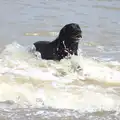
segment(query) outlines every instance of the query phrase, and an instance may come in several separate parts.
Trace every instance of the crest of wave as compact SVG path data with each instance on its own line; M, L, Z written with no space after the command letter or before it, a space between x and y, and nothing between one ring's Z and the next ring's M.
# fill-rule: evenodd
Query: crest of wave
M0 101L11 100L23 107L25 105L41 106L43 105L50 106L58 108L69 108L80 109L85 110L93 106L97 109L101 109L101 105L104 109L110 108L114 108L114 101L109 95L107 96L104 95L104 89L99 87L97 89L93 84L92 88L91 85L85 84L86 81L95 81L99 83L116 84L120 84L120 72L116 68L119 64L106 63L95 60L91 58L84 57L83 55L78 56L74 56L70 59L64 59L59 62L51 60L42 60L39 53L35 51L34 47L26 47L26 48L22 46L17 43L12 43L14 44L7 45L0 55ZM99 91L99 94L96 94L96 90ZM95 101L99 98L102 101ZM115 105L119 105L117 101Z

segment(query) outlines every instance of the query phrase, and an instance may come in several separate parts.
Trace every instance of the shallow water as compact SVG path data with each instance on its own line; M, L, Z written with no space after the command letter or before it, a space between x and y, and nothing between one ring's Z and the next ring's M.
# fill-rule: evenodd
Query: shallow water
M0 38L1 42L0 53L0 119L7 120L19 120L23 119L36 120L54 120L52 119L61 120L106 120L104 119L113 120L119 120L120 118L120 68L120 44L119 40L120 36L120 17L119 15L120 9L119 5L120 1L116 0L88 0L80 1L76 0L64 1L63 0L41 1L35 0L34 2L29 0L24 1L6 0L2 0L0 6L0 16L1 14L0 24L1 28L0 33ZM39 53L35 52L32 43L39 40L54 40L62 26L71 22L75 22L79 23L83 32L83 37L80 44L79 56L74 56L70 59L64 59L59 62L43 60L40 57ZM81 69L78 69L80 65Z

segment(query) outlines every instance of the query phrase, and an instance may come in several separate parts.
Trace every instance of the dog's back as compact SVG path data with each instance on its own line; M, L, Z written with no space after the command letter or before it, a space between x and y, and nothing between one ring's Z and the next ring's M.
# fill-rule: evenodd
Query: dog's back
M54 59L53 52L53 47L50 43L52 42L46 41L39 41L34 43L36 50L37 51L41 53L41 57L44 59L50 60L48 59Z
M36 51L44 51L50 42L48 41L37 41L39 42L35 42L34 44L36 48Z

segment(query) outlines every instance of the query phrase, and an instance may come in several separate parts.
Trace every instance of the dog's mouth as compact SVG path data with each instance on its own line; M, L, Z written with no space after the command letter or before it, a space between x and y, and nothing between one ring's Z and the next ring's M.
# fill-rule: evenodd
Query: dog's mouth
M79 38L82 38L82 36L79 32L79 34L72 35L71 38L73 38L75 42L77 42L81 39Z

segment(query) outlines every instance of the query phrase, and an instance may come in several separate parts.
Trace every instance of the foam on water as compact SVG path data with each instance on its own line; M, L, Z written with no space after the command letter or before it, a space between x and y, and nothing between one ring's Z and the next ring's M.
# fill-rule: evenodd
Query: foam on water
M42 60L37 52L28 48L22 46L17 43L12 43L14 44L7 45L4 50L0 54L0 107L2 106L6 107L6 101L13 101L12 106L14 102L15 107L24 107L28 106L35 107L49 106L55 108L77 109L83 112L86 111L111 110L118 110L120 103L120 97L118 93L115 88L120 85L120 72L119 70L120 66L120 62L105 62L96 60L82 56L74 56L70 59L64 59L59 62L54 61L50 60ZM35 54L38 56L36 58ZM2 104L5 103L5 106Z

